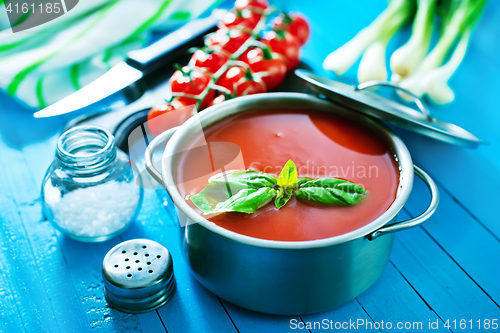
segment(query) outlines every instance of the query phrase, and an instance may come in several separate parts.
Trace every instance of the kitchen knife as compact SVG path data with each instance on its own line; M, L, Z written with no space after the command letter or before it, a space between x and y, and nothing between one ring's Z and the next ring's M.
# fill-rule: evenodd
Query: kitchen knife
M139 50L130 51L127 55L127 60L116 65L103 75L91 83L63 99L33 114L36 118L49 117L67 113L81 109L116 93L145 77L151 74L164 65L174 60L182 55L191 47L195 46L199 39L209 32L215 31L220 20L227 11L220 9L215 9L211 15L205 18L192 20L177 30L171 33L149 46Z

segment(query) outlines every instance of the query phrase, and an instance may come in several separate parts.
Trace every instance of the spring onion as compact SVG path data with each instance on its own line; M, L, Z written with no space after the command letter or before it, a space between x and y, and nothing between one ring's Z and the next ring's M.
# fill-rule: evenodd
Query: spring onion
M392 0L386 10L379 15L370 25L359 32L355 37L335 51L328 55L322 64L325 69L334 71L338 75L342 75L356 62L363 53L372 43L382 41L382 42L389 41L392 36L412 15L415 5L415 1L401 0ZM380 45L369 53L380 53L381 45ZM381 62L377 61L379 67Z
M442 93L435 91L431 91L432 96L448 96L441 101L453 99L451 89L446 85L431 82L432 77L438 80L442 80L437 76L428 76L426 80L423 79L433 70L440 67L457 40L461 38L466 32L471 30L477 22L487 0L446 0L440 9L444 13L442 16L442 33L436 45L432 50L422 61L414 73L400 82L401 86L409 90L419 97L424 95L429 87L436 89L441 86L444 90ZM409 98L402 92L400 96L405 99ZM449 78L454 73L447 73ZM461 58L459 52L456 59ZM455 66L450 65L448 71ZM452 64L459 61L455 60Z
M407 42L396 50L390 58L391 80L420 97L427 95L430 100L437 104L445 104L454 100L455 95L448 82L463 60L471 37L471 33L474 27L478 22L487 0L392 0L386 9L369 26L362 30L348 42L327 56L323 63L325 69L334 71L338 75L342 75L363 55L359 65L357 78L360 83L372 80L387 80L388 74L385 64L385 56L387 45L395 33L408 21L413 18L412 33ZM436 16L440 16L440 30L436 45L428 52L435 29ZM410 100L409 96L401 92L397 92L403 99Z
M358 69L358 82L361 83L373 80L387 80L388 74L385 61L385 55L388 41L387 39L383 41L377 41L371 44L366 50L363 54Z
M417 12L412 27L412 34L408 42L395 51L390 58L390 67L393 73L393 81L398 81L413 73L427 53L432 36L434 16L437 0L418 0Z
M457 69L464 57L470 40L471 31L469 28L462 36L459 43L449 61L444 65L428 72L422 79L422 85L424 88L425 93L434 104L446 104L452 102L455 97L453 90L449 87L448 82L451 77Z

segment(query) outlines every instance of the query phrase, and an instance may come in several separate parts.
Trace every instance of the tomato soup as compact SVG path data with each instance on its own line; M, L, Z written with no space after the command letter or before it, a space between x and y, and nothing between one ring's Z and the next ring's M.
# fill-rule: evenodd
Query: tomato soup
M218 142L232 142L240 148L245 168L268 173L278 176L285 163L291 159L297 166L299 177L321 178L326 177L342 178L362 186L368 191L362 203L351 206L322 206L298 201L294 197L284 206L278 210L273 201L252 214L236 213L226 213L211 217L208 220L222 227L240 234L263 239L282 241L304 241L328 238L353 231L368 224L384 213L396 198L400 175L399 166L392 151L382 138L368 128L337 115L313 110L293 109L273 109L248 112L227 118L205 129L204 133L207 144ZM201 213L190 201L189 197L202 191L214 174L199 177L192 181L185 181L188 174L194 174L203 162L201 154L187 154L181 158L176 176L180 193L193 208Z

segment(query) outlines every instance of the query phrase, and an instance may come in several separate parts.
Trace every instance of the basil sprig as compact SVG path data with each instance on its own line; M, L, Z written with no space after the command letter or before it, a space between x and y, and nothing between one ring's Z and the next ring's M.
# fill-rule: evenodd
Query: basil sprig
M205 213L217 213L230 212L253 213L274 199L277 209L283 207L294 194L298 200L310 203L326 205L353 205L359 203L367 193L365 189L349 181L335 178L321 178L317 179L303 178L298 178L297 168L290 159L285 165L278 178L266 173L249 170L227 174L212 180L203 191L190 197L195 206Z

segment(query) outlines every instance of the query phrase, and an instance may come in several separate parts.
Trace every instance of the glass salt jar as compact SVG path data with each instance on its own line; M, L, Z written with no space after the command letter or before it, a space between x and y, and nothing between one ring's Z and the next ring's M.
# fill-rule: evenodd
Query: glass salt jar
M47 171L42 184L42 205L44 214L54 227L69 237L83 242L96 242L108 240L124 231L136 217L140 208L143 196L143 188L136 183L129 157L115 146L114 136L106 130L95 126L81 126L70 129L62 134L57 144L55 159Z

